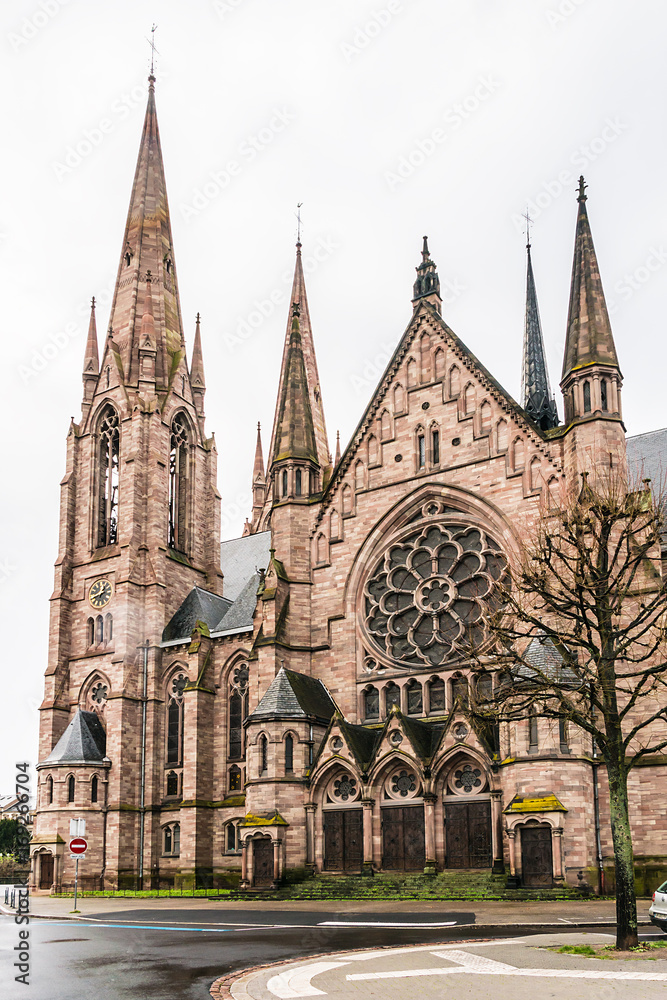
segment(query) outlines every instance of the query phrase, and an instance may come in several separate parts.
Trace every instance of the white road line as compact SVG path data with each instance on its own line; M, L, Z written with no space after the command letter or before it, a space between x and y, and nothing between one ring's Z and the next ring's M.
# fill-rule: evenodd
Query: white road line
M360 928L365 927L394 928L438 928L456 926L456 921L424 923L426 922L402 922L388 921L384 922L378 921L357 922L353 921L320 921L317 926L328 927L356 927Z
M443 958L458 965L463 966L471 971L496 973L500 974L515 971L515 967L505 963L495 961L480 955L472 954L462 951L452 949L447 951L432 951L433 957Z
M499 972L492 970L477 969L470 966L461 966L453 968L437 968L384 972L346 975L347 981L393 978L405 978L429 976L437 976L449 974L495 975L527 977L618 980L633 981L660 981L667 982L667 974L635 972L618 972L595 970L518 969L509 968L508 971Z
M266 985L267 990L283 1000L289 1000L289 998L325 995L323 991L312 986L311 981L312 977L340 967L347 963L341 962L320 962L287 970L271 978Z
M560 920L558 921L564 922L568 924L572 924L574 922L565 918L560 917L556 919Z
M378 950L338 955L339 960L344 962L355 961L366 961L401 954L424 952L433 952L433 945L417 947L409 946L401 948L389 948ZM508 939L486 941L465 941L465 948L498 947L499 943L505 945L524 944L526 939ZM460 949L462 943L440 946L438 951L443 951L451 949Z

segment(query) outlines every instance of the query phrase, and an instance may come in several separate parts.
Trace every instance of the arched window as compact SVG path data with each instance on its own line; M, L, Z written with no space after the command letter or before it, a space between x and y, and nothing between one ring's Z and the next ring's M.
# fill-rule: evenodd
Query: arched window
M539 743L538 736L538 718L534 709L530 711L528 723L529 743L529 752L537 752Z
M388 716L394 705L400 708L400 688L393 682L389 682L385 687L384 691L385 695L385 711Z
M539 459L536 455L531 461L530 466L530 490L535 491L541 488L541 484L540 480L541 476L541 464Z
M443 378L445 370L445 354L442 349L438 348L435 353L435 377L439 380Z
M561 752L569 752L568 727L568 719L564 716L559 716L559 739Z
M285 773L291 773L294 769L294 741L292 736L289 733L285 738L284 750L285 756Z
M173 827L173 854L177 857L180 853L180 823L175 823Z
M324 534L320 533L317 538L316 547L316 560L318 564L326 563L327 559L327 543Z
M238 832L236 823L232 822L227 825L226 829L225 848L227 853L235 853L238 849Z
M343 514L348 514L352 513L352 492L349 484L345 484L342 490L342 508Z
M603 412L608 412L608 387L606 379L602 379L600 383L601 403L601 408Z
M288 473L285 468L282 472L282 496L285 497L288 495Z
M331 511L330 520L330 535L331 539L339 539L341 532L341 522L339 513L335 509Z
M432 463L435 467L440 464L440 436L438 428L431 431L431 445Z
M590 383L587 379L583 384L583 390L584 412L587 413L591 412L591 387Z
M178 775L175 771L171 770L167 773L166 790L166 795L169 797L174 796L178 796Z
M362 462L358 461L355 466L355 490L359 491L364 488L364 467Z
M295 473L295 496L302 496L302 469L297 469Z
M116 544L118 537L118 496L119 474L119 417L112 405L107 405L102 412L98 433L98 519L97 542L98 547Z
M380 426L380 432L382 440L388 440L391 436L391 420L389 412L386 409L382 412Z
M112 640L113 636L113 618L111 614L107 614L105 618L105 639L108 643Z
M480 427L482 435L490 433L492 426L492 408L488 400L484 400L480 409Z
M426 463L426 456L425 437L423 432L417 435L417 458L418 468L424 468Z
M460 369L455 365L450 369L449 378L449 397L457 397L460 393Z
M476 393L474 384L470 383L465 387L464 400L464 414L469 415L475 411L476 397Z
M91 782L91 803L98 803L98 775L93 775Z
M260 775L265 774L268 769L268 741L266 736L262 734L259 740L259 771Z
M170 442L169 465L169 524L168 541L169 547L179 551L185 551L186 545L186 525L188 470L188 430L184 414L177 414L172 423Z
M403 387L399 384L397 384L394 389L394 413L403 413L405 409L405 393Z
M468 702L468 683L467 678L463 676L453 678L452 683L452 703L462 707L466 706Z
M377 438L373 435L370 435L368 442L368 459L369 465L373 465L377 464L379 459Z
M435 677L429 683L429 713L440 713L446 711L445 682L440 677Z
M479 704L483 704L491 702L493 698L493 682L491 674L484 672L479 674L476 680L475 688L476 698Z
M517 438L514 442L513 449L513 465L515 471L523 468L525 461L525 447L524 442L521 438Z
M49 775L46 781L46 791L45 795L46 799L46 804L49 805L53 803L53 778Z
M367 720L375 719L379 719L379 692L377 688L373 686L371 686L364 691L364 715Z
M92 646L95 642L95 622L93 618L89 617L87 621L87 646Z
M167 712L167 734L166 763L180 765L182 758L183 730L183 692L187 682L186 674L180 673L171 680Z
M407 367L407 383L409 387L417 385L417 366L415 360L411 358L408 362Z
M172 854L172 832L171 827L165 827L164 832L164 854Z
M407 706L408 714L421 715L423 711L423 706L422 687L420 683L413 679L408 682L407 689Z
M248 712L248 691L249 669L247 662L241 661L231 671L229 679L229 759L234 760L241 760L244 755L244 733L243 724Z
M429 335L425 332L420 339L421 359L421 378L422 382L428 382L431 380L430 365L431 362L430 351L431 344Z
M241 770L237 765L233 765L229 771L229 783L228 790L231 792L236 791L240 791L242 787L242 774Z
M99 646L104 640L104 620L102 615L98 615L96 619L96 642Z
M508 445L508 424L504 419L498 420L496 431L496 445L498 453L507 451Z
M67 780L68 798L68 803L73 803L75 800L75 779L73 775L70 775Z

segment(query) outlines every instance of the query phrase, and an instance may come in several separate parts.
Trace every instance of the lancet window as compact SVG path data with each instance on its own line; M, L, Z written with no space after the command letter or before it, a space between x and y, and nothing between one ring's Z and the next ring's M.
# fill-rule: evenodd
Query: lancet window
M229 695L229 759L234 760L242 759L244 754L244 733L243 724L248 712L248 686L249 670L247 662L242 662L232 669L230 676Z
M187 494L188 476L188 448L189 438L187 424L183 414L177 414L172 423L170 442L169 467L169 520L168 543L170 548L180 551L185 551L186 541Z
M118 537L118 498L119 476L119 417L112 405L107 405L102 412L98 433L98 519L97 542L98 547L116 544Z
M172 680L169 686L166 723L167 729L166 763L177 765L182 762L183 730L183 692L187 683L187 677L182 673L178 673Z

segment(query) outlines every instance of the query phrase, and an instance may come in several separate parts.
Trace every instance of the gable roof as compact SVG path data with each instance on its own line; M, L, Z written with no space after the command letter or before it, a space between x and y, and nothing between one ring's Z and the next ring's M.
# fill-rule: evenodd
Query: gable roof
M102 763L106 756L106 734L103 726L97 714L78 709L58 742L44 762L45 764L68 763Z
M318 679L281 667L281 668L256 708L250 715L247 721L269 718L304 718L313 719L327 725L336 711L336 706L323 683Z
M253 573L228 611L212 632L230 632L234 630L252 627L254 614L257 602L257 592L260 584L261 578L259 573Z
M218 626L232 606L231 601L196 586L186 597L163 631L162 636L163 642L189 638L198 620L203 621L211 631Z

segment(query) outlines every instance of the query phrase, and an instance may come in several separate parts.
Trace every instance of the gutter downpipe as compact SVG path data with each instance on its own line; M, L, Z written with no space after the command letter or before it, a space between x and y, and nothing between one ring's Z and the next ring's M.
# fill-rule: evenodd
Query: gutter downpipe
M142 706L141 753L140 788L140 832L139 855L139 866L138 873L139 889L143 889L144 867L145 807L145 782L146 748L147 699L147 685L148 653L149 643L147 639L142 646L143 652L143 683Z
M605 885L603 862L601 846L600 816L599 803L598 776L598 768L600 763L598 759L595 737L593 735L592 740L592 761L593 783L594 805L594 816L597 862L598 874L598 895L604 895ZM593 702L593 690L591 685L591 712L593 719L595 715L595 710Z

